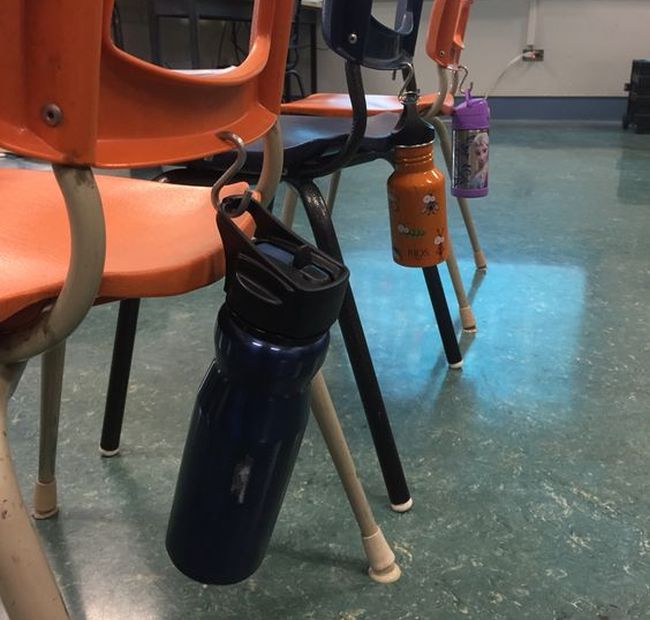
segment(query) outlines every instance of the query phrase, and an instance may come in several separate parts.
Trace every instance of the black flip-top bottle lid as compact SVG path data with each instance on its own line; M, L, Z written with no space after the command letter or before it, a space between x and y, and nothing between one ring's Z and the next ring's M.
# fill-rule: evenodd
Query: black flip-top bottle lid
M252 199L246 209L256 223L255 236L250 240L232 220L228 213L236 210L243 197L229 197L224 200L217 216L217 224L224 246L226 258L226 302L231 311L245 323L260 331L288 339L304 340L323 335L337 319L346 291L349 274L347 268L324 253L293 232Z

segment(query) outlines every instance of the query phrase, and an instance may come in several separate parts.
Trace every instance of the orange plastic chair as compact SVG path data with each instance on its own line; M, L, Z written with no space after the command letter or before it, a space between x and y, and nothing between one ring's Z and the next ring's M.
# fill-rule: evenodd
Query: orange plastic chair
M427 55L438 65L439 83L439 92L426 93L419 96L418 107L425 118L434 124L439 134L441 146L448 168L451 169L451 149L446 127L437 116L449 116L453 112L454 96L458 86L457 78L461 53L464 48L464 38L472 0L434 0L427 29L426 46ZM282 114L338 117L351 117L352 109L348 95L341 93L316 93L299 100L282 104ZM453 256L448 264L459 305L463 327L471 332L475 327L475 320L465 294ZM486 262L466 199L460 198L458 202L473 249L476 267L480 269L486 269ZM368 115L376 115L385 112L401 113L402 106L397 95L366 95ZM341 172L332 174L328 202L330 208L334 204ZM450 84L449 75L450 70L453 76Z
M113 0L60 0L54 3L7 0L0 4L0 38L3 42L0 69L4 97L0 98L0 148L51 162L55 173L29 170L0 169L0 395L0 598L12 620L60 619L69 617L54 577L24 507L11 461L5 425L7 404L29 359L43 353L44 367L50 369L41 417L41 459L36 497L41 508L56 506L54 468L60 383L51 369L62 370L65 339L80 323L92 305L108 299L179 294L203 286L224 275L223 249L216 229L209 188L177 186L113 177L94 177L91 167L124 167L157 165L230 149L232 145L215 132L232 131L248 142L267 134L271 146L279 107L293 0L258 0L255 6L250 54L240 66L221 71L197 74L169 71L137 59L117 49L109 37ZM257 185L263 200L270 200L280 174L281 158ZM252 234L252 221L244 215L237 223Z

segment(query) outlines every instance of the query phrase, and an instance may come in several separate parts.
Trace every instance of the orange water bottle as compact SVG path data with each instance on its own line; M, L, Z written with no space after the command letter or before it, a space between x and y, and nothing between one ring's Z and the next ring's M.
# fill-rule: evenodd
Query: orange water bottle
M449 252L447 228L445 189L445 178L442 172L435 167L433 160L434 129L418 116L415 99L404 100L405 111L402 124L395 130L394 171L387 183L393 258L397 264L410 267L428 267L439 264L447 259Z

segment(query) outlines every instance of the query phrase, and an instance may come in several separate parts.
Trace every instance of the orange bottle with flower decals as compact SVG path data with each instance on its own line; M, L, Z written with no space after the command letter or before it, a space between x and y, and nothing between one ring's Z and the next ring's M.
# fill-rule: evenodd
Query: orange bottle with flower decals
M407 146L398 144L394 150L394 162L395 170L388 180L388 198L393 255L395 262L401 265L411 267L427 267L435 265L446 260L449 252L446 211L445 186L445 178L441 171L436 168L433 161L433 140L427 143Z

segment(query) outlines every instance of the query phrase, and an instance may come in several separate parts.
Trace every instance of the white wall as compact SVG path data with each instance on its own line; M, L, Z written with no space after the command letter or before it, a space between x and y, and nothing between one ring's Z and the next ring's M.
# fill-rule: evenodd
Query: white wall
M510 96L624 96L623 84L628 80L632 59L650 56L650 0L538 0L538 14L536 44L545 50L545 61L538 63L519 63L510 69L492 94ZM462 59L470 69L476 92L480 94L490 87L509 61L523 50L527 33L529 0L474 0L466 36L466 47ZM149 51L145 0L119 0L123 9L124 27L127 47L146 57ZM345 91L342 61L321 43L319 55L319 89L325 91ZM437 84L437 74L432 62L424 55L424 38L431 2L427 0L424 9L416 63L419 85L424 89L434 89ZM171 21L162 26L167 60L187 59L187 31L183 25ZM207 62L215 56L222 29L218 24L203 21L201 30L202 56ZM366 73L367 92L391 93L397 91L400 85L392 82L389 74L374 71ZM393 22L394 0L380 0L375 11L378 18L389 24ZM305 49L303 59L309 58ZM305 79L309 70L305 67Z
M536 46L545 49L545 61L538 63L519 63L510 69L492 94L506 96L624 96L623 85L629 78L632 59L650 56L650 0L538 0L538 14ZM507 63L524 48L527 33L529 0L475 0L471 12L462 61L470 68L476 91L479 95L492 85ZM345 89L340 58L323 51L320 56L319 89L338 91ZM423 50L423 41L431 3L426 1L416 64L418 79L421 89L433 89L437 83L436 73ZM398 89L388 75L375 72L366 72L366 85L369 92L392 93ZM377 6L377 17L386 23L391 23L394 3L386 1Z

